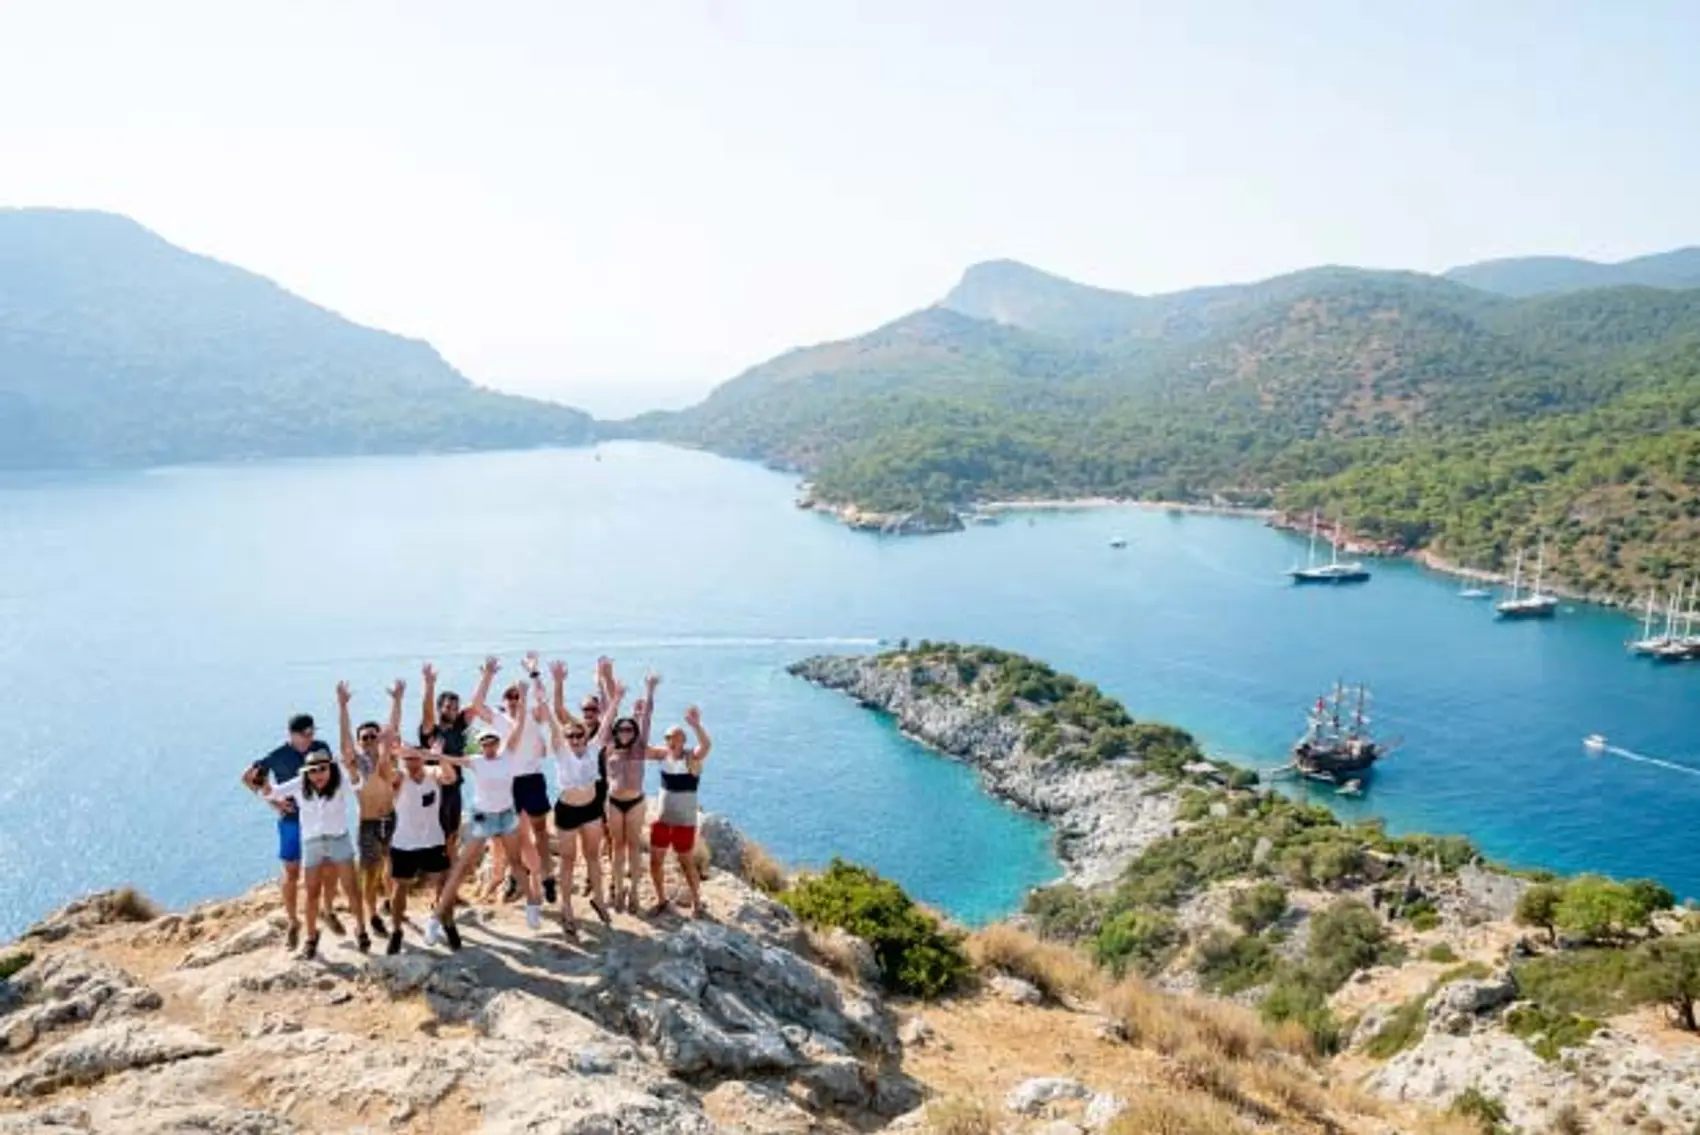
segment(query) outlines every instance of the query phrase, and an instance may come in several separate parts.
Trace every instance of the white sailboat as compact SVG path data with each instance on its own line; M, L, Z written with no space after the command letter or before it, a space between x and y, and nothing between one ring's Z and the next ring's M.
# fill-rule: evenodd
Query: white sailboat
M1656 656L1675 641L1675 627L1676 613L1682 593L1681 586L1671 594L1665 608L1665 618L1663 632L1657 636L1653 634L1656 606L1656 590L1650 590L1647 599L1641 637L1627 644L1629 651L1635 654Z
M1700 601L1700 582L1690 584L1687 590L1687 601L1683 601L1680 588L1667 621L1665 641L1651 651L1652 656L1658 661L1686 661L1700 659L1700 637L1694 633L1695 620L1700 614L1696 609L1696 603Z
M1496 604L1496 612L1500 617L1509 619L1550 618L1557 612L1558 597L1541 592L1541 584L1544 568L1544 539L1539 546L1534 586L1526 595L1520 594L1522 551L1518 552L1514 573L1511 597Z
M1306 564L1304 568L1294 567L1288 573L1295 583L1304 584L1318 583L1323 584L1352 583L1368 581L1371 573L1358 561L1342 562L1339 558L1339 534L1340 524L1337 520L1332 528L1330 540L1332 552L1330 562L1320 566L1315 565L1315 545L1318 517L1317 512L1313 510Z

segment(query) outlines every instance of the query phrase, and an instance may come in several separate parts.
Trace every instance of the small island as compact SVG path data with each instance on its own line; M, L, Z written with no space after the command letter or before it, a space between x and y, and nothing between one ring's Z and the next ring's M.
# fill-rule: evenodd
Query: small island
M1390 836L1378 823L1352 824L1260 785L1256 773L1207 756L1188 733L1170 725L1139 721L1095 686L1029 658L988 647L924 642L875 655L818 657L795 664L793 673L895 718L906 735L976 768L989 792L1051 823L1066 878L1030 894L1020 923L1043 940L1074 946L1111 975L1137 974L1167 990L1208 993L1255 1007L1268 1022L1303 1029L1316 1049L1384 1098L1479 1108L1525 1130L1563 1130L1568 1115L1609 1117L1613 1130L1633 1130L1646 1116L1683 1132L1700 1122L1700 1040L1693 1035L1700 990L1700 915L1676 908L1670 891L1656 883L1516 872L1487 863L1468 840L1457 836Z

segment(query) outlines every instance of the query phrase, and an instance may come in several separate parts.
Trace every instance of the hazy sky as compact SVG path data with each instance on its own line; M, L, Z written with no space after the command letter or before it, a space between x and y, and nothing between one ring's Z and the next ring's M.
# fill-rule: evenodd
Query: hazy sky
M99 207L129 214L179 244L241 264L361 321L429 339L475 381L620 410L681 398L791 345L850 335L938 298L969 262L1006 255L1092 283L1145 292L1262 276L1323 261L1438 269L1466 260L1539 251L1616 258L1700 241L1700 5L1689 0L1327 2L1004 2L1000 0L600 0L596 3L177 0L0 0L0 203Z

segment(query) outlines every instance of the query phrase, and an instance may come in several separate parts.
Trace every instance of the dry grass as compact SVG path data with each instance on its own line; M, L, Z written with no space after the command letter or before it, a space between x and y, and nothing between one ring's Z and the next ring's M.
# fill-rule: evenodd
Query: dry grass
M1107 1129L1108 1135L1248 1135L1251 1130L1236 1114L1233 1109L1207 1096L1160 1093L1142 1094L1130 1102L1126 1110Z
M927 1105L924 1115L924 1130L935 1135L992 1135L999 1130L996 1113L983 1101L960 1096L955 1096L935 1101Z
M784 867L761 846L746 837L743 843L740 867L740 874L744 881L762 892L772 895L785 890L789 883L789 877Z
M830 970L841 976L857 982L863 981L867 975L862 972L861 965L862 958L857 949L858 940L847 934L826 932L807 927L805 931L811 953Z
M966 943L967 951L977 967L997 969L1031 983L1053 1001L1063 1002L1071 998L1090 998L1102 992L1104 981L1101 972L1079 949L1041 939L1021 928L1005 923L995 923L971 934Z

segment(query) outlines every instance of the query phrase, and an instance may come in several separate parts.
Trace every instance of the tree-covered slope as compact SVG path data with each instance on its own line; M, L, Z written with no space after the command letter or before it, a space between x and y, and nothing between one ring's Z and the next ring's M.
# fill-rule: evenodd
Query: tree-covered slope
M481 448L583 442L591 436L591 420L575 410L475 388L427 344L362 327L241 269L179 249L127 218L92 212L0 209L0 417L10 428L0 467L123 466L253 457Z
M1521 297L1620 286L1642 286L1677 289L1700 288L1700 247L1689 247L1614 263L1603 263L1575 258L1546 256L1497 259L1454 268L1445 274L1448 278L1469 286L1513 297Z

